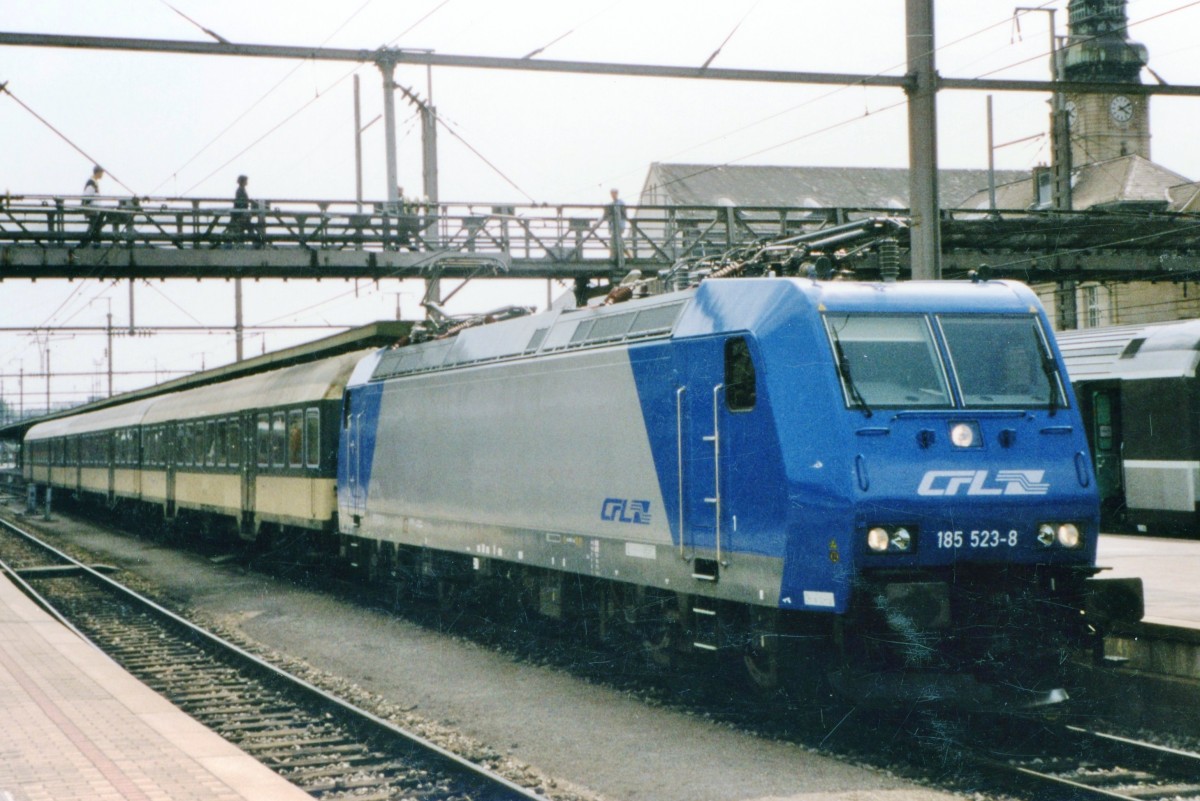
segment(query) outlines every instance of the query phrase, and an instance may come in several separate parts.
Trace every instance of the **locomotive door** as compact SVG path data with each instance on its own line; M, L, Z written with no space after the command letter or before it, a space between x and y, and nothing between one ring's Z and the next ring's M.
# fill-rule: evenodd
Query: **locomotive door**
M1119 384L1092 388L1090 392L1091 415L1089 437L1093 449L1099 494L1106 523L1111 522L1111 515L1125 506L1122 457L1123 445Z
M749 421L744 413L754 406L754 370L747 341L744 337L720 337L692 343L685 360L684 377L677 391L677 404L679 452L681 554L692 562L693 576L700 580L716 581L722 569L728 566L737 535L738 515L736 486L730 479L729 467L746 437Z
M344 402L344 434L345 450L342 456L344 473L342 477L346 487L346 498L353 523L358 524L365 513L366 489L363 485L362 444L363 419L364 413L361 408L356 408L357 393L351 393Z

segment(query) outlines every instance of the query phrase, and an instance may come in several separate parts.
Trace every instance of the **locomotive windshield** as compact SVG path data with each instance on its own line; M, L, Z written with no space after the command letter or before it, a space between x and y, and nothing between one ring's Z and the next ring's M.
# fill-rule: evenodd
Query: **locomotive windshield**
M926 315L850 314L825 314L826 327L835 357L847 407L870 413L873 408L1028 408L1041 407L1053 410L1066 404L1057 368L1037 318L1026 315L938 315L932 320ZM936 341L941 338L950 362L945 361Z
M1009 407L1047 407L1052 410L1066 405L1057 368L1037 318L1030 316L947 316L937 318L948 349L959 392L966 408Z
M924 315L827 314L825 320L837 359L848 406L869 410L874 407L949 407L951 403L946 374L935 344L928 320Z

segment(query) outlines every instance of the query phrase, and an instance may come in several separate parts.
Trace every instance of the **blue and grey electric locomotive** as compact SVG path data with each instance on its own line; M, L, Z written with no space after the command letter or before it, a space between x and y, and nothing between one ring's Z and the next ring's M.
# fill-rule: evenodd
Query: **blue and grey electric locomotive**
M683 650L740 651L757 682L774 685L796 644L826 638L843 657L841 677L849 692L870 693L850 675L894 667L905 682L920 673L922 693L1001 683L1024 686L1038 699L1055 686L1064 649L1083 645L1116 615L1140 616L1140 584L1097 581L1098 498L1085 433L1044 313L1031 290L1012 282L822 282L798 278L710 279L691 289L599 307L552 311L463 330L455 336L379 351L358 364L345 389L338 462L338 516L344 552L376 571L460 581L497 574L520 583L543 614L566 617L575 605L609 624L634 626L651 652L664 658Z

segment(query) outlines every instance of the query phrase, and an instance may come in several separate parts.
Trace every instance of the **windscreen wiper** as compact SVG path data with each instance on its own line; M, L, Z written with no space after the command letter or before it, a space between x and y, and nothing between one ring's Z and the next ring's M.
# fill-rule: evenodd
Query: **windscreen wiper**
M853 379L848 362L836 331L830 326L837 358L839 372L852 400L860 407L868 419L874 414L861 395Z
M1042 357L1042 368L1047 380L1049 387L1048 411L1050 416L1055 416L1057 411L1059 398L1057 378L1058 373L1056 363L1047 343L1039 335L1036 325L1033 332L1039 343Z

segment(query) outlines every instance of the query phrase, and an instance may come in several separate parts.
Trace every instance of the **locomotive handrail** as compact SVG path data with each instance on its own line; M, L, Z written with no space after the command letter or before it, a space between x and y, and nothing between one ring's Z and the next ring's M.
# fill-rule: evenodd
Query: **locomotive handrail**
M713 442L714 470L714 493L713 498L705 500L714 504L715 521L714 530L714 546L717 565L722 565L721 530L722 501L720 459L720 427L719 423L720 393L724 386L724 382L713 386L713 434L703 439Z
M680 558L686 562L685 545L685 514L683 436L682 405L682 398L687 386L679 386L676 391L677 464L678 492L680 552Z

